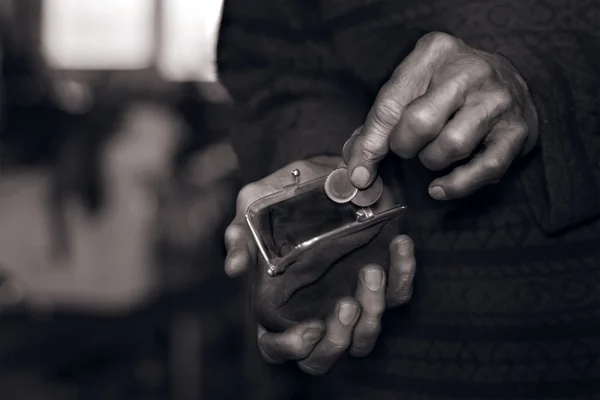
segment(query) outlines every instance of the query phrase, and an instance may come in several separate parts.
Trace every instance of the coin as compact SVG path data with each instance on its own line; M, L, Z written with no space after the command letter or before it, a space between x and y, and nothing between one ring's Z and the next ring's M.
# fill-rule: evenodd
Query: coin
M366 207L371 205L377 202L381 196L383 189L383 183L382 179L378 176L374 182L367 189L363 190L359 190L352 200L351 199L352 203L360 207Z
M344 144L342 150L342 158L346 164L347 163L349 162L350 156L351 147L354 141L354 137L350 137Z
M358 189L353 186L348 178L348 173L346 168L338 168L329 174L326 180L324 187L327 196L333 201L340 204L349 202L354 198L358 191Z

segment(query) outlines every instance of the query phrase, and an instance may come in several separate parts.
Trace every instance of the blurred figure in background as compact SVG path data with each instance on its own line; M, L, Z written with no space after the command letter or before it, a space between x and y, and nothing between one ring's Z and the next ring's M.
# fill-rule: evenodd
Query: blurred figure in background
M19 398L76 399L102 399L218 398L238 393L235 384L243 379L236 371L242 349L235 318L230 317L241 299L229 293L235 284L224 280L222 235L235 200L237 160L224 134L229 122L230 105L223 89L214 89L215 82L202 82L203 72L177 79L164 74L157 59L166 45L159 40L157 23L165 24L165 12L152 1L117 1L87 4L76 1L0 0L0 8L10 11L2 21L2 130L0 136L0 338L0 397L10 400ZM111 59L111 48L122 49L121 43L136 44L136 40L149 48L146 63L128 69ZM181 0L176 14L198 18L198 1L192 13ZM91 38L97 42L85 52L68 47ZM53 38L55 52L41 49L49 36ZM63 26L81 33L61 36ZM4 303L4 292L21 301ZM114 26L124 29L115 42ZM116 58L127 58L128 52L116 52ZM205 361L210 363L210 373L203 373ZM180 33L188 38L199 31Z

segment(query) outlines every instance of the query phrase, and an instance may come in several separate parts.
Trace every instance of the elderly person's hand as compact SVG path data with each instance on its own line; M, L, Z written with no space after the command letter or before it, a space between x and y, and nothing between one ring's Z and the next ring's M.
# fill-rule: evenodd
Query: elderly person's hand
M408 159L418 156L423 165L431 170L442 170L462 161L451 172L431 182L428 193L437 200L453 199L469 195L484 185L496 182L501 178L515 159L531 150L538 140L538 118L527 85L513 65L501 55L488 53L471 48L458 38L442 33L431 33L420 39L414 50L397 68L390 79L381 89L363 126L357 130L347 145L349 178L359 190L368 186L375 180L377 165L390 150L402 158Z
M387 277L380 265L365 265L359 272L357 289L354 297L342 298L338 301L334 311L325 321L315 320L306 321L293 326L282 333L267 332L262 326L258 326L258 345L263 358L270 363L282 363L286 361L296 361L301 369L307 373L316 375L326 373L337 359L349 349L353 356L366 356L372 351L381 329L381 316L386 308L406 303L411 298L413 280L416 267L411 239L404 235L400 235L393 240L389 247L390 257L390 269ZM310 160L297 162L285 167L271 175L249 185L239 192L237 204L237 215L226 231L225 240L228 251L225 267L226 273L231 277L239 276L251 268L255 268L261 261L258 256L258 250L244 218L245 212L249 205L258 199L279 190L283 186L293 183L293 178L288 171L292 169L301 169L303 178L312 179L325 175L334 169L342 161L337 157L318 157Z

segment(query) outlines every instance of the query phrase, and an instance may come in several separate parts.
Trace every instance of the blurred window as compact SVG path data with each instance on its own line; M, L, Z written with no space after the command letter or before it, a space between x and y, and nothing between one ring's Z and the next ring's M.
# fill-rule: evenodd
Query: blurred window
M152 67L155 51L155 19L156 3L151 0L102 0L98 1L66 0L44 0L42 14L42 50L50 68L73 70L128 70Z
M60 70L135 70L155 67L165 80L179 82L188 81L216 82L217 78L215 63L216 44L223 0L103 0L99 1L75 0L44 0L42 12L42 51L49 67Z
M222 0L167 0L162 3L162 9L161 45L158 57L158 67L161 74L166 79L170 81L216 81L215 55L216 51L217 37L222 5Z

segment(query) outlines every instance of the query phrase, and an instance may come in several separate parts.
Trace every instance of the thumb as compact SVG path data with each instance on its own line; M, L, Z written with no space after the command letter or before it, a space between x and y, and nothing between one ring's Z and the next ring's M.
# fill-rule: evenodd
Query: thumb
M360 132L351 137L351 142L345 147L349 147L348 173L351 182L357 189L365 189L372 184L377 175L377 169L379 164L387 154L389 150L389 139L399 122L405 107L415 97L413 93L420 89L412 77L414 69L411 64L416 63L409 57L404 63L400 65L392 77L380 90L368 114Z
M433 39L439 37L440 36L429 36L420 41L415 48L396 69L389 80L382 86L368 114L361 132L354 139L351 147L348 163L349 178L353 185L359 189L366 189L376 178L378 165L387 154L389 150L389 138L395 132L404 110L414 99L424 94L429 86L434 70L443 58L443 52L437 50L440 46L429 45Z
M382 113L381 108L374 107L371 110L364 125L360 130L356 131L345 146L348 155L347 166L350 182L357 188L364 189L370 186L377 176L377 169L378 165L387 154L389 149L388 140L389 135L395 125L392 121L391 117L385 120L381 117Z

